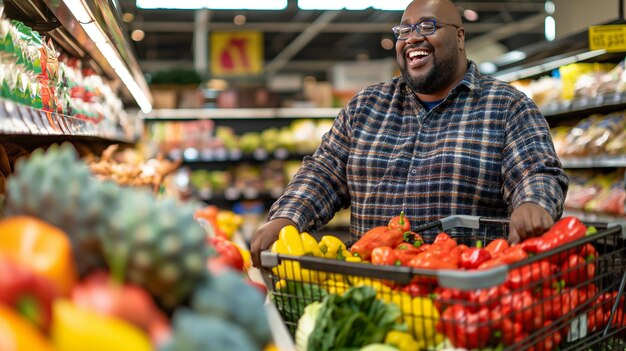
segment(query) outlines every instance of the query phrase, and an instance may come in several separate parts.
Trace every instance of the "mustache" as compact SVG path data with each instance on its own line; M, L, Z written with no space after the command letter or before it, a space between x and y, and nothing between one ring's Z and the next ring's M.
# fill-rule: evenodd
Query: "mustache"
M415 45L406 45L403 49L403 55L407 55L406 54L408 50L417 49L424 48L422 49L427 49L432 52L435 49L428 43L421 43L423 44Z

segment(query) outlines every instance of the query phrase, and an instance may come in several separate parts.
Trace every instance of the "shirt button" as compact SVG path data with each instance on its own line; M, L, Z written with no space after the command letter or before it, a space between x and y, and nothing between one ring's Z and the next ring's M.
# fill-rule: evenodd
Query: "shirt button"
M416 174L417 172L417 170L416 169L412 169L411 172L412 174Z

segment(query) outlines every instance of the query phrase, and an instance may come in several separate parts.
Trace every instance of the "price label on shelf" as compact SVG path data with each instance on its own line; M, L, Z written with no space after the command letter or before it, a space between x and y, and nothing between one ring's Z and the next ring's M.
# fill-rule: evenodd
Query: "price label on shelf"
M609 52L617 52L626 51L626 25L604 25L600 26L589 26L589 50L601 50L603 49Z

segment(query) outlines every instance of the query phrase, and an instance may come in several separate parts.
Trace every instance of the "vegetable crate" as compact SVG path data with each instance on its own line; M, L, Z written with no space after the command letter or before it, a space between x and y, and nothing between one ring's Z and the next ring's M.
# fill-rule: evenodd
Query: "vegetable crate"
M626 350L626 319L625 312L626 254L624 224L585 223L598 229L596 233L512 263L479 270L437 270L342 261L309 256L295 256L265 252L261 256L264 278L269 288L274 303L290 331L295 334L297 323L306 306L315 301L322 301L327 294L343 294L354 286L369 286L376 290L377 299L397 304L402 313L401 319L421 350L454 348L458 349L545 350ZM452 216L413 229L418 232L435 228L445 232L460 228L475 229L490 227L490 236L496 231L505 237L508 232L508 220L463 216ZM458 243L473 246L478 240L491 241L488 236L475 234L466 238L456 237Z

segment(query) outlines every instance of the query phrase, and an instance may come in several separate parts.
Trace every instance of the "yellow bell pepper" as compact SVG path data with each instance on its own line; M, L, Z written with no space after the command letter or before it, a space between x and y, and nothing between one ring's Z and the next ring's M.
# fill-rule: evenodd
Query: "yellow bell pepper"
M331 235L325 235L320 239L319 246L319 250L323 253L324 257L328 258L344 260L345 259L344 252L347 251L345 244L338 238Z
M126 321L113 317L106 316L87 310L79 308L67 300L60 299L55 302L53 309L54 317L51 335L54 345L58 351L112 351L151 351L152 347L149 338L138 328Z
M385 344L392 345L396 347L401 351L412 351L420 349L420 344L414 339L410 333L394 330L387 332L385 339Z
M300 235L303 246L304 254L307 255L318 257L324 257L322 253L319 248L317 240L311 235L308 233L304 232L300 234Z
M324 272L313 271L306 269L302 269L299 262L291 260L286 260L276 267L272 268L273 273L284 279L307 282L312 283L324 281L326 277ZM277 239L271 247L271 251L275 253L285 254L297 256L303 256L305 253L301 235L295 227L290 225L282 228Z
M403 319L417 342L431 342L435 339L436 329L436 325L439 319L439 314L433 302L430 298L422 297L412 297L409 293L394 291L390 294L381 294L380 298L387 302L392 302L399 306L402 312Z
M0 236L0 253L19 263L29 267L35 272L51 280L60 294L68 295L76 280L76 274L70 239L62 230L34 217L24 216L8 217L0 221Z
M54 351L52 346L42 333L31 323L19 315L6 305L0 304L0 350L5 351Z
M337 281L329 279L324 282L324 288L329 292L327 293L338 295L343 295L350 287L349 285L342 281Z

